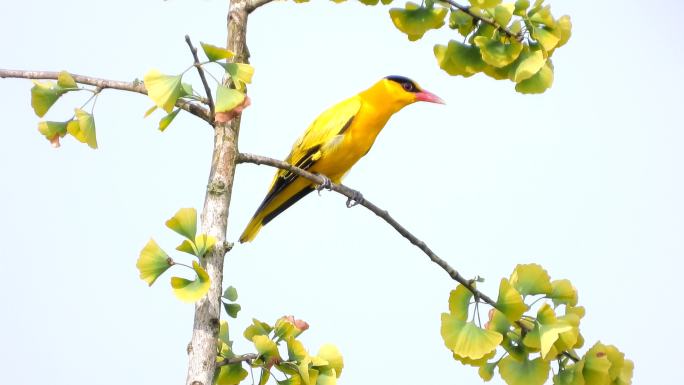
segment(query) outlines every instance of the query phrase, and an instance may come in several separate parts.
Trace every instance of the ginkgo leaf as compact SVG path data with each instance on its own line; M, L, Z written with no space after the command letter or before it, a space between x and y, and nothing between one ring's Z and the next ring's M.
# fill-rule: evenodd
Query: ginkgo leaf
M156 105L164 110L168 113L171 113L175 104L183 91L181 84L182 75L167 75L163 74L156 69L152 69L145 74L144 79L144 83L148 93L148 95Z
M502 0L469 0L470 4L475 7L482 8L492 8L496 6L502 2Z
M160 275L164 273L167 269L173 265L173 261L158 245L153 239L150 239L141 251L138 259L136 265L140 273L140 278L146 282L147 282L150 287Z
M489 319L485 326L486 329L495 331L503 335L509 331L511 326L505 314L500 311L496 309L491 309L489 313Z
M502 335L494 331L479 328L474 323L461 320L458 316L446 313L443 313L441 317L441 334L446 346L455 353L462 357L474 359L479 359L488 354L496 348L502 340Z
M506 66L514 62L518 57L522 51L523 45L515 40L505 43L504 43L497 39L491 39L483 36L479 36L474 38L475 45L480 48L480 52L482 56L483 61L490 65L498 68Z
M495 368L497 367L499 362L495 362L487 363L479 367L478 371L478 375L486 382L490 381L493 377Z
M172 112L163 117L159 122L159 124L158 129L162 132L169 126L176 116L180 112L180 108L177 108Z
M337 377L339 378L343 369L344 365L343 358L339 350L335 345L331 344L324 344L319 350L317 356L327 361L329 366L335 371Z
M171 277L171 286L176 297L185 302L195 302L202 298L208 291L211 284L209 276L205 270L195 261L193 261L192 266L197 275L196 279L192 281L184 278L176 277Z
M197 214L195 208L180 208L172 218L168 219L165 223L167 227L179 234L194 242L196 237L197 225Z
M558 19L557 26L561 32L561 36L560 40L555 48L558 48L566 44L569 40L572 34L572 24L570 16L564 15Z
M514 82L518 83L535 75L544 65L546 60L542 51L538 50L536 51L524 51L522 52L513 77Z
M216 101L215 106L215 110L217 113L230 111L242 104L245 99L245 94L235 89L234 89L221 85L217 87Z
M452 9L450 14L449 21L449 27L457 30L462 36L466 36L470 34L477 26L477 25L474 21L473 17L466 13L461 10L456 9Z
M268 362L273 359L280 359L279 351L275 342L265 335L256 335L251 339L259 355L264 357L264 361Z
M532 31L532 36L542 47L546 52L551 51L557 46L561 39L562 34L560 29L553 29L545 27L534 27Z
M248 64L244 63L220 63L225 68L226 72L230 75L234 82L238 90L244 89L245 85L251 83L254 72L254 67Z
M86 112L81 109L75 109L75 114L78 125L72 124L71 125L67 124L67 131L78 140L87 144L90 148L97 149L96 131L94 118L92 114ZM77 126L79 130L75 130Z
M516 91L525 94L537 94L542 93L552 86L554 78L553 68L550 59L548 59L543 67L536 74L529 78L520 82L516 86Z
M230 344L231 342L229 338L229 325L227 321L223 319L220 322L218 338L219 338L219 340L227 344Z
M464 357L452 352L453 358L458 361L465 365L476 367L480 367L486 364L488 360L492 359L496 353L496 348L489 353L478 359L473 359L466 357Z
M606 385L610 384L610 371L611 363L608 358L607 350L605 346L598 341L594 346L587 351L582 359L584 362L584 366L582 372L586 384L591 385Z
M410 41L414 41L420 39L428 30L441 28L444 24L444 20L448 11L445 7L422 7L419 5L411 2L407 2L405 8L394 8L389 11L390 16L396 28L405 33Z
M232 286L228 286L224 291L222 295L222 299L223 297L229 301L234 302L238 299L238 294L236 288Z
M54 147L59 147L59 138L64 137L67 132L67 122L40 121L38 125L38 130L46 139L52 143Z
M34 85L31 89L31 106L33 107L34 111L38 117L43 117L54 103L67 91L54 82L49 81L47 82L40 82L33 80Z
M220 367L214 381L214 385L236 385L246 378L248 374L247 370L243 368L241 363L237 363L235 364L225 365Z
M552 289L549 275L539 264L519 264L516 267L510 277L510 284L523 295L550 294Z
M61 71L58 75L57 83L59 87L64 88L77 88L77 84L75 80L72 76L72 75L65 71Z
M253 337L257 335L266 335L270 333L273 329L271 326L264 322L258 320L254 318L253 320L253 324L246 328L243 334L247 340L252 341Z
M558 320L552 308L548 304L544 304L539 310L537 314L537 321L541 354L543 359L548 359L553 346L558 339L560 334L567 332L573 329L573 326L562 320ZM574 346L574 341L569 344Z
M508 321L512 323L520 319L521 317L528 308L526 304L523 301L521 294L511 285L507 279L503 278L500 283L498 297L496 305L497 310L501 311L506 317Z
M494 9L494 19L499 25L504 26L508 25L512 17L513 13L515 9L515 5L511 3L501 4L497 5Z
M195 243L199 255L197 256L202 257L206 255L206 253L213 249L218 240L214 237L203 233L196 236L195 239Z
M576 290L570 281L566 279L560 280L555 280L551 282L552 289L550 294L548 296L553 302L556 307L562 304L573 306L577 305L578 298Z
M582 372L584 367L584 361L579 361L579 362L566 366L556 375L553 378L554 385L586 385Z
M508 385L543 385L547 380L550 368L549 363L540 358L532 360L526 359L519 361L510 356L505 356L499 363L499 371L501 376Z
M202 48L209 61L216 61L224 59L229 59L235 56L235 53L231 51L224 48L209 44L200 42Z
M286 340L288 353L288 361L301 361L308 357L309 355L307 351L301 342L293 338L291 338Z
M459 76L469 77L483 70L486 64L482 59L479 48L465 44L453 40L448 43L448 46L439 45L435 45L433 51L440 67L442 69L452 76Z
M456 289L450 292L449 301L449 307L450 313L456 316L460 319L465 321L467 319L469 306L471 300L473 295L471 291L467 289L464 285L458 285Z
M224 301L223 305L226 312L231 318L237 318L238 313L241 309L241 305L234 303L225 303Z
M331 368L327 368L327 369L319 371L316 381L315 385L336 385L338 375L336 374L335 370Z

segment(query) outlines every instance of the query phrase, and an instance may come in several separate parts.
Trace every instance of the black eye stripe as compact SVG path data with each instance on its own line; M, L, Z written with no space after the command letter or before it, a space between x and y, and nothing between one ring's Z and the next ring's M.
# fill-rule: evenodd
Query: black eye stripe
M407 91L408 92L418 92L419 90L415 83L410 79L402 76L393 75L391 76L387 76L386 79L393 81L401 85L403 89Z

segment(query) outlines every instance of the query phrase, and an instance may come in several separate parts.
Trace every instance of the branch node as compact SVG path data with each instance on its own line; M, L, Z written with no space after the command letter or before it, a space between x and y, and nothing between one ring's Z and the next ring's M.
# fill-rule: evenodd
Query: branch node
M207 192L214 195L222 195L222 194L226 193L226 186L224 182L222 181L213 181L207 185Z

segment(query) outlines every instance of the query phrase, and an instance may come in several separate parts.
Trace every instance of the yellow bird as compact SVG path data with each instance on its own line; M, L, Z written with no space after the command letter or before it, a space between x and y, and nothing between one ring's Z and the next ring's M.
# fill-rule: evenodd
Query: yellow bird
M285 161L298 167L325 177L338 184L354 164L370 150L377 136L393 114L410 104L421 101L444 104L439 97L423 89L410 79L400 76L389 76L382 79L366 90L332 107L321 114L295 143ZM316 184L283 169L276 173L268 193L239 239L241 243L248 242L254 239L261 228L299 200L316 189Z

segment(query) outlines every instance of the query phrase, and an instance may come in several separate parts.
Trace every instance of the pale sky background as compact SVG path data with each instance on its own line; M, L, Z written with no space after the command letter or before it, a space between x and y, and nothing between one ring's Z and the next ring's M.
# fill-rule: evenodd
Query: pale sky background
M540 262L554 278L570 278L588 312L580 327L589 347L597 340L618 346L635 364L634 384L676 384L678 380L682 311L679 290L684 250L683 101L681 19L684 7L680 1L551 1L555 15L570 14L574 24L572 40L554 55L556 83L541 97L515 94L513 84L480 76L467 79L445 75L436 65L431 45L448 42L449 32L431 32L414 44L392 26L386 8L315 0L314 4L274 3L258 11L250 18L248 42L256 72L250 94L254 104L245 113L239 144L242 151L283 158L294 140L321 111L389 74L407 75L448 101L447 106L417 104L398 113L345 182L393 215L467 277L484 276L483 291L495 297L499 281L519 263ZM0 382L7 384L177 384L185 381L186 349L192 329L193 306L176 301L168 284L169 272L150 289L139 278L134 264L143 245L153 236L169 253L181 240L163 224L179 207L202 207L213 137L208 125L183 113L164 134L156 130L160 114L141 119L151 101L139 95L105 90L95 109L99 147L96 152L68 137L57 151L35 130L39 120L30 109L30 81L0 79L3 143L0 153L0 243L0 304ZM312 325L302 340L313 354L323 342L336 343L344 355L345 368L339 384L480 384L476 369L455 362L441 340L439 326L453 283L446 274L377 217L360 207L346 209L343 197L331 192L310 196L268 225L252 244L236 246L227 256L225 283L237 286L243 310L231 325L237 353L252 351L240 333L253 317L270 322L290 313ZM62 70L120 80L140 79L150 67L177 74L192 62L182 36L217 44L225 42L226 1L4 1L0 18L0 68ZM274 169L245 164L238 169L230 215L228 238L234 242L262 199ZM47 116L62 121L88 97L85 93L62 98Z

